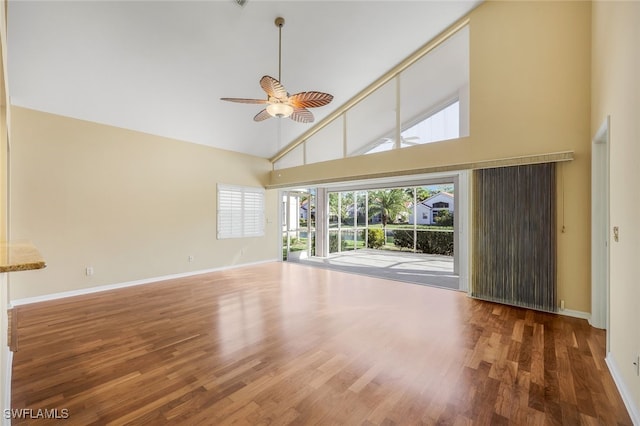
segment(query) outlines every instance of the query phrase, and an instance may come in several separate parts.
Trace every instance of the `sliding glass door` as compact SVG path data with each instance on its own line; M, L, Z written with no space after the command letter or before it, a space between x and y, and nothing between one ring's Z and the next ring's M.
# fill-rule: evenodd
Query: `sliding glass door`
M306 258L315 255L316 221L316 192L313 188L309 190L295 190L283 192L281 209L282 215L282 260Z

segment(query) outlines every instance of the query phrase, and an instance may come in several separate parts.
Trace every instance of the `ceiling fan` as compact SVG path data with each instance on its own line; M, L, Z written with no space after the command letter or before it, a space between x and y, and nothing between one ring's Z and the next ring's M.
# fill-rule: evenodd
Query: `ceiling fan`
M332 101L333 96L329 94L321 92L313 91L302 92L290 95L281 83L281 50L282 40L281 33L285 18L279 17L275 19L275 24L279 29L279 68L278 79L266 75L261 78L260 85L267 95L267 99L223 98L221 100L240 103L255 104L264 104L267 106L254 117L254 121L258 122L273 117L288 117L295 121L303 123L310 123L314 121L314 116L308 108L324 106Z

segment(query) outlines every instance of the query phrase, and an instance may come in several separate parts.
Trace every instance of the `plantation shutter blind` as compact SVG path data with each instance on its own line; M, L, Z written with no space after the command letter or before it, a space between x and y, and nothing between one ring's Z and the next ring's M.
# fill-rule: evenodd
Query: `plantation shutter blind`
M471 295L478 298L551 312L557 311L556 296L556 188L554 163L541 164L477 170L474 174L474 230L474 243L472 285Z
M226 185L218 184L217 207L217 239L264 236L264 190L260 188Z
M244 236L262 236L264 233L264 222L263 218L264 214L263 210L264 198L264 194L261 192L245 191L244 196L244 207L243 211L244 215L243 219L244 231Z

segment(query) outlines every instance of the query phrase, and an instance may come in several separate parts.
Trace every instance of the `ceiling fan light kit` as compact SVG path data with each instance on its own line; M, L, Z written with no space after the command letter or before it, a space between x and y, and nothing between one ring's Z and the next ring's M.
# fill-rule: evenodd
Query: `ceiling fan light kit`
M272 103L267 106L266 109L269 114L274 117L284 118L292 115L294 109L291 105L283 103Z
M267 106L254 117L254 121L258 122L272 117L283 118L287 117L295 121L303 123L310 123L314 121L313 114L307 109L313 107L318 107L326 105L332 101L333 96L327 93L312 91L306 92L302 92L292 95L289 94L281 83L282 29L284 25L284 18L279 17L274 21L279 30L279 52L278 63L279 71L277 80L267 75L263 76L260 81L261 86L267 95L267 99L225 98L221 98L221 100L240 103L257 104L267 104Z

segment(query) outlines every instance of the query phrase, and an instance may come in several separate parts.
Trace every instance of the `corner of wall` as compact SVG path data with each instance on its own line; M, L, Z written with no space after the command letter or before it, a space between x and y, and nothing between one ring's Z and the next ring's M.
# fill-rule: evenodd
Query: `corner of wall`
M634 425L640 425L640 408L636 404L630 391L626 385L623 379L613 353L609 352L606 357L605 360L614 381L621 395L623 401L628 411Z

